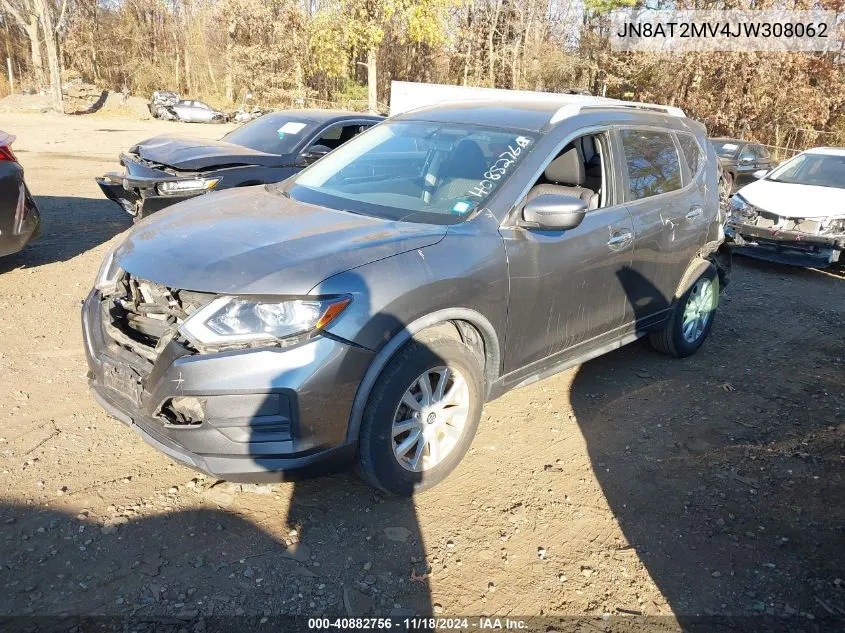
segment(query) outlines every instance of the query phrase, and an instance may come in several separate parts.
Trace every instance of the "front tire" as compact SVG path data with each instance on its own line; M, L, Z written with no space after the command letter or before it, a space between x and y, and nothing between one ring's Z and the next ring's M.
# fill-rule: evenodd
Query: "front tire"
M421 333L401 349L384 369L370 395L363 417L359 440L357 470L360 476L371 485L392 494L408 496L431 487L443 480L457 466L470 446L478 425L483 405L483 373L474 351L458 338L436 331L429 334Z
M719 297L719 281L717 271L711 264L695 281L691 286L674 304L669 321L662 330L649 333L650 344L659 352L678 357L688 357L699 349L711 330Z

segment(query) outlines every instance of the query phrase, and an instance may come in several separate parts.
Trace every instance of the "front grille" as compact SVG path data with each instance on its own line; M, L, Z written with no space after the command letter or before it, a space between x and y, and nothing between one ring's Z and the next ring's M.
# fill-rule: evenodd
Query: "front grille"
M179 290L125 274L117 286L117 291L104 297L102 307L104 336L116 345L133 353L150 363L154 363L163 349L169 342L178 338L178 328L188 315L212 299L214 295Z

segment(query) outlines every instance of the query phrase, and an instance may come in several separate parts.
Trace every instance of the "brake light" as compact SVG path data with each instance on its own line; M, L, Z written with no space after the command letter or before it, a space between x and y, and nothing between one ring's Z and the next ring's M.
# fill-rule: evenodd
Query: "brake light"
M16 158L9 145L4 146L0 146L0 161L7 161L18 162Z

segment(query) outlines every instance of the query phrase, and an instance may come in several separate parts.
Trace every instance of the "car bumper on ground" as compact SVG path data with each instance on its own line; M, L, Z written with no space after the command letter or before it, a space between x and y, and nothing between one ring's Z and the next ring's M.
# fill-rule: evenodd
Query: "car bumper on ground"
M0 256L10 255L23 249L28 242L39 236L41 224L40 212L22 179L18 186L9 190L9 198L0 201L3 209L0 219Z
M839 261L845 244L845 236L824 236L757 226L731 221L727 226L741 236L744 242L741 248L737 248L735 252L774 262L804 266L825 266Z
M82 317L90 386L96 399L109 413L133 429L150 444L185 465L223 479L239 482L267 482L301 478L349 466L355 454L355 443L347 441L347 427L356 390L373 356L371 352L328 337L318 337L294 347L231 351L211 354L192 354L185 348L171 341L152 364L115 342L103 326L102 299L94 290L84 302ZM189 421L182 415L187 410Z

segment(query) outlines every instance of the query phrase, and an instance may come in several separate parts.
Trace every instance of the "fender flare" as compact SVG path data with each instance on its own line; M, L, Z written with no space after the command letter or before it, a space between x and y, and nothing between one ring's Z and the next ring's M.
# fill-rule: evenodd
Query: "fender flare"
M501 361L501 354L499 340L495 330L489 320L477 311L465 308L449 308L433 312L417 319L405 327L386 343L377 353L370 364L357 390L350 414L347 431L347 442L357 442L364 411L369 396L379 376L396 352L416 334L432 326L449 321L465 321L476 327L481 334L485 349L485 377L487 394L498 375Z

